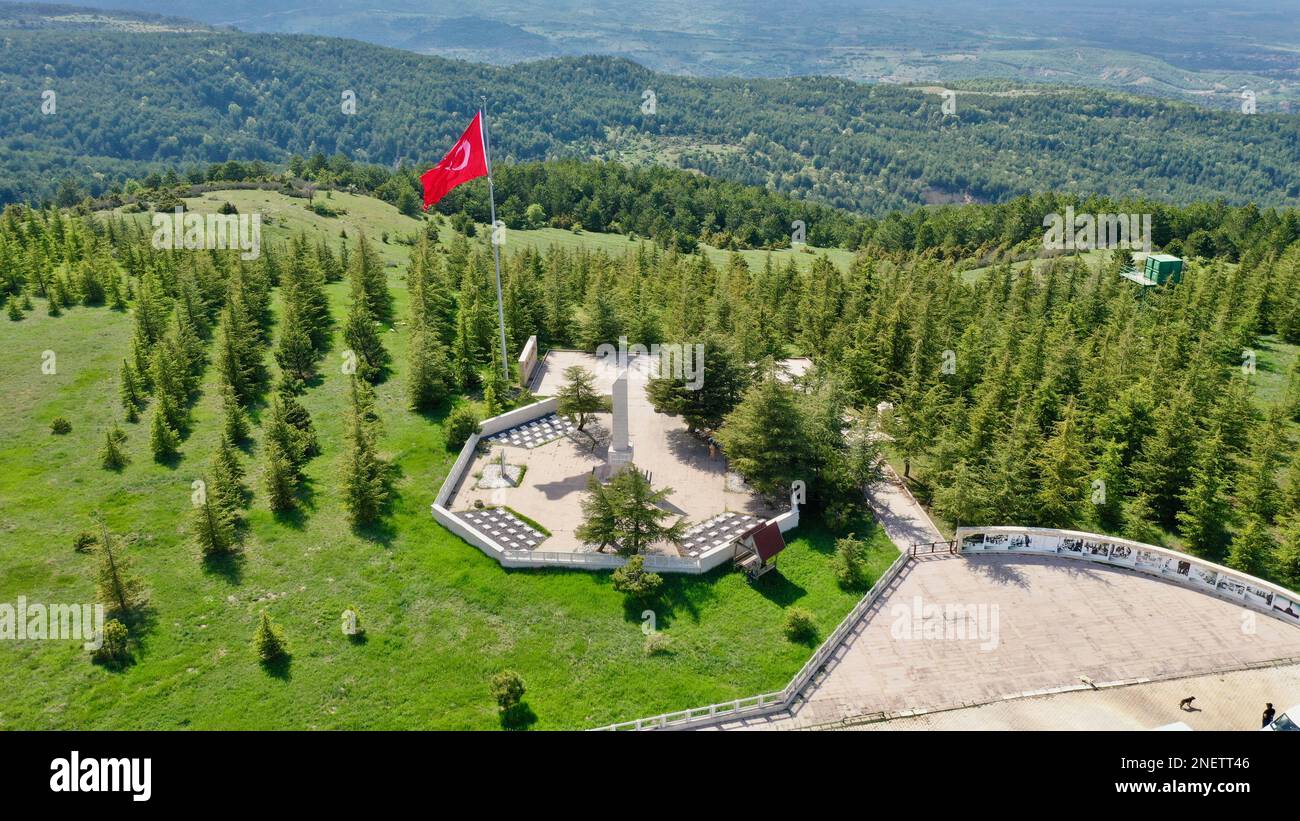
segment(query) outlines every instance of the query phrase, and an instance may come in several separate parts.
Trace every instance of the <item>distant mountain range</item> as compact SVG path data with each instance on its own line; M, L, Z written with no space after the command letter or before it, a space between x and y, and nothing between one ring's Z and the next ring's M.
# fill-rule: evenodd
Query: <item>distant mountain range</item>
M1067 0L924 0L644 0L635 4L610 0L463 0L449 5L421 0L321 0L296 5L247 0L210 3L205 0L80 0L81 5L166 13L252 32L299 33L347 37L423 53L502 65L559 56L604 55L625 57L655 70L694 76L772 77L829 75L869 82L924 82L987 79L1103 88L1185 100L1212 107L1237 108L1242 89L1252 90L1264 111L1290 103L1300 113L1300 11L1293 3L1274 0L1093 0L1085 4Z
M344 39L200 29L166 18L105 14L101 19L67 7L25 8L0 5L0 86L7 104L0 108L0 201L47 198L62 178L73 177L91 194L152 170L238 160L284 161L291 153L344 153L360 162L426 164L435 161L467 122L482 93L490 97L496 155L504 162L573 157L681 167L870 215L927 203L1005 200L1021 193L1046 190L1150 197L1177 204L1211 198L1278 206L1300 202L1300 143L1296 116L1221 111L1095 90L962 84L954 97L942 88L855 83L835 78L742 79L671 76L611 57L562 58L503 67L448 60ZM348 90L356 95L356 114L344 113L340 103Z

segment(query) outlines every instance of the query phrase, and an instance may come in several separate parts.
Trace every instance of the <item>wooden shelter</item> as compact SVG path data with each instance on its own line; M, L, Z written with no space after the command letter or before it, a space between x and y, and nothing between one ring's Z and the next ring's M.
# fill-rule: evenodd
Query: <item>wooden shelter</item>
M736 541L735 566L743 570L752 582L776 566L776 557L786 546L781 530L775 521L759 522L739 535Z

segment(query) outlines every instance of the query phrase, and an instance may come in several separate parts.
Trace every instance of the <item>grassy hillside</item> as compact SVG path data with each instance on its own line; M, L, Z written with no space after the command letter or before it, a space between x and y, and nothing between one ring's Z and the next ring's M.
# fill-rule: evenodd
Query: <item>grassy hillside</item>
M376 392L383 424L381 448L397 467L396 501L380 532L362 538L347 526L339 486L348 386L337 365L340 339L322 367L323 380L304 395L325 452L308 464L307 501L301 514L286 521L271 516L260 482L262 443L255 440L244 458L254 495L241 559L206 566L188 536L191 482L205 473L216 445L221 412L210 366L180 460L168 466L150 459L147 420L127 426L129 464L119 475L100 469L97 453L107 428L119 417L117 370L129 347L131 317L105 308L72 308L52 319L41 301L21 322L0 321L0 388L9 399L0 413L0 529L5 533L0 602L93 602L95 556L73 552L73 536L92 527L95 510L121 538L149 594L150 613L133 665L117 673L92 664L79 642L5 642L0 691L0 729L93 728L205 729L426 728L493 728L499 725L487 678L504 667L521 672L536 728L578 728L777 689L804 663L812 648L787 641L781 629L784 608L796 604L814 611L824 634L858 598L836 586L831 569L833 539L814 524L800 531L782 558L781 572L754 586L726 569L702 578L669 577L656 620L673 642L673 655L646 657L639 608L627 609L605 573L508 571L433 522L428 507L454 456L444 447L443 414L426 416L406 410L404 377L407 334L402 321L383 335L397 370ZM382 202L337 193L329 200L348 214L323 220L281 195L242 190L208 196L199 209L229 200L275 217L262 238L274 243L303 228L333 237L363 229L393 267L387 270L399 317L406 316L405 249L381 238L415 226ZM262 609L285 629L292 659L274 674L259 666L250 639ZM340 630L340 613L349 606L358 609L367 639L351 642ZM879 574L896 553L878 530L871 529L873 574ZM344 316L346 284L327 286L334 316ZM72 421L72 433L52 436L48 423L58 415ZM41 374L42 352L56 352L56 374Z
M266 190L233 189L209 191L198 197L185 198L186 209L202 213L215 213L224 202L232 203L242 214L263 214L262 240L280 244L302 231L311 237L324 236L338 240L341 231L355 238L358 231L364 231L374 242L385 262L405 267L409 248L398 240L414 235L422 223L399 213L392 205L371 197L338 192L316 194L318 199L341 214L336 217L324 217L310 210L306 200ZM618 234L545 228L536 230L507 230L505 248L507 252L527 247L544 250L552 246L568 249L584 248L603 251L611 255L620 255L642 240ZM851 264L854 253L846 249L803 246L795 249L767 250L743 250L738 252L751 268L761 267L770 254L774 263L782 265L792 258L801 270L807 270L818 256L825 256L843 270ZM715 265L723 265L733 252L702 244L701 249ZM151 215L140 212L135 218L143 225L148 226ZM490 228L484 224L477 226L481 236L486 236Z

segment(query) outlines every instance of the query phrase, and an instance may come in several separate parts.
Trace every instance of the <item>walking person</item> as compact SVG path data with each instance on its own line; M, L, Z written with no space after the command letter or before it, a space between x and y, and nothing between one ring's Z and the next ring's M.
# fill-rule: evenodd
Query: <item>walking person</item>
M1266 703L1266 707L1263 713L1262 727L1268 727L1273 722L1275 715L1275 710L1272 703Z

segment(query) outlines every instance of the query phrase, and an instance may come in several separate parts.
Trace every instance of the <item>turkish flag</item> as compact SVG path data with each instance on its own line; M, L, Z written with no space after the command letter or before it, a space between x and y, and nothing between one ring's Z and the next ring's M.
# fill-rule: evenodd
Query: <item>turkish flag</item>
M455 145L439 163L421 175L424 197L425 211L441 199L452 189L460 184L489 174L481 123L481 112L478 112Z

